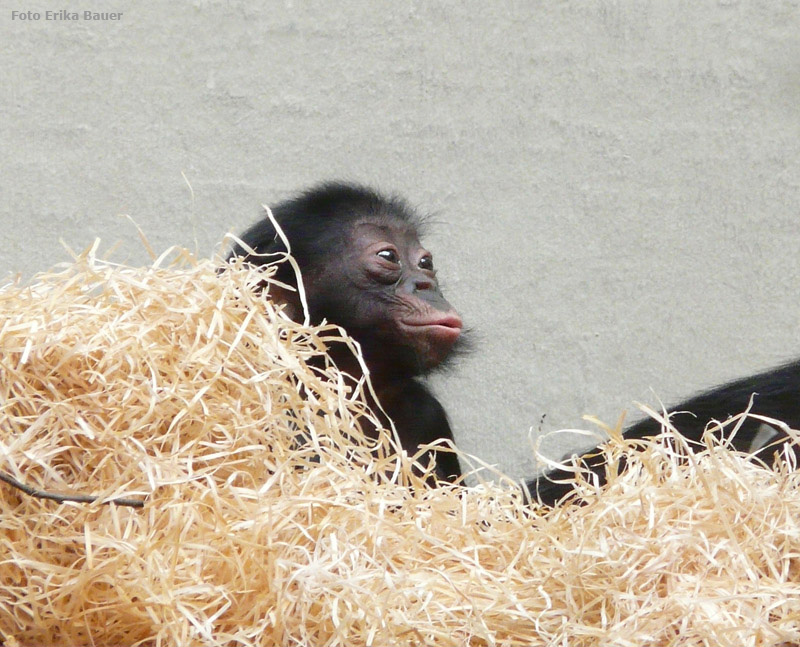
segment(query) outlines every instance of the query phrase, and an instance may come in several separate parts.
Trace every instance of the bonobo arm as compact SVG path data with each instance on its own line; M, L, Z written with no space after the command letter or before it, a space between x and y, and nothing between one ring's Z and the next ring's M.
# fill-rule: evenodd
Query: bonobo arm
M715 420L722 422L749 409L750 414L774 419L786 423L791 429L800 429L800 359L788 364L711 389L671 408L671 422L680 433L691 441L700 442L709 423ZM785 431L776 426L771 426L758 418L748 417L742 423L730 444L737 450L750 453L761 451L761 456L766 459L784 442L790 438ZM532 496L551 506L573 489L571 483L553 483L552 480L571 479L573 472L556 469L528 482L527 486ZM641 439L655 437L662 432L661 423L653 418L647 418L628 428L624 433L625 439ZM593 449L581 455L581 464L595 475L600 484L605 483L605 463L603 455ZM791 448L800 459L800 448L794 443Z
M415 380L407 380L397 385L397 388L384 393L381 402L386 412L394 423L402 446L412 453L417 445L431 443L439 439L446 439L454 443L454 438L445 409L425 385ZM437 476L441 479L452 482L463 473L456 453L440 451L435 456ZM429 459L427 454L419 460L424 464Z

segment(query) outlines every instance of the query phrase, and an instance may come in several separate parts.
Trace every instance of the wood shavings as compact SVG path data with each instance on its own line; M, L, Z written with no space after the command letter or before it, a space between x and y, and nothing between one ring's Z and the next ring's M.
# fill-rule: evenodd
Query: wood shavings
M388 432L374 440L362 435L358 416L371 416L359 383L337 372L324 350L343 336L336 328L297 325L255 287L266 274L239 265L221 273L211 261L197 261L181 250L161 255L151 268L129 268L96 259L94 247L57 272L37 276L28 286L11 283L0 289L0 470L32 488L97 496L93 503L36 499L7 484L0 484L0 632L6 645L280 645L315 646L729 645L733 646L797 644L800 640L800 511L797 471L788 459L774 472L709 440L703 451L690 454L671 430L636 453L618 437L606 448L611 462L624 455L629 467L599 492L588 483L577 483L580 502L545 511L526 506L520 493L507 484L429 489L404 454L397 455ZM121 497L143 499L143 509L102 504Z

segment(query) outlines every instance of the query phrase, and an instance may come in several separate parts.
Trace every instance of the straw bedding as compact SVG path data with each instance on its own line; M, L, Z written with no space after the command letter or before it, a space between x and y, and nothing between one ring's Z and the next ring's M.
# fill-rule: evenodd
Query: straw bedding
M692 455L672 432L629 460L631 468L598 493L588 482L578 485L585 505L565 504L549 513L526 505L510 482L430 489L411 469L412 457L395 454L389 432L374 441L360 433L359 417L373 415L364 403L366 385L341 375L325 357L326 344L347 343L336 328L295 324L253 286L265 278L242 266L220 274L211 261L195 261L180 250L142 270L97 260L94 247L57 272L37 276L28 286L12 282L0 289L0 473L56 498L47 500L0 482L0 631L5 645L481 645L776 645L800 643L800 498L797 473L788 460L775 472L713 443ZM618 440L607 447L611 462L632 449Z

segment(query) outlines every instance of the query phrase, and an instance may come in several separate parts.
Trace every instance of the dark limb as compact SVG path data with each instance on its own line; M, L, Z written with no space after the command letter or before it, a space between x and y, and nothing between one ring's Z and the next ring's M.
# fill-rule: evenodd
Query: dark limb
M795 429L800 429L800 361L794 361L781 367L738 380L702 393L677 406L669 408L671 424L689 441L699 443L710 422L722 422L749 409L749 414L740 425L730 425L726 429L737 427L736 435L729 439L733 449L748 453L758 453L763 458L767 458L791 437L779 426L769 424L760 418L776 419ZM551 506L572 491L573 471L556 469L528 482L527 487L533 498ZM600 485L605 483L605 455L596 448L580 455L580 463ZM647 418L628 428L624 433L625 439L640 439L651 438L663 432L661 423L654 418ZM792 450L800 459L800 448L792 442Z

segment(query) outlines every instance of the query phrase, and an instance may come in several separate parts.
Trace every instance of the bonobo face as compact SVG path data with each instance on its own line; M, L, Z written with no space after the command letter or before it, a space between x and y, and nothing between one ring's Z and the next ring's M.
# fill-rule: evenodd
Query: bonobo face
M461 334L462 322L458 314L443 296L439 288L432 255L420 244L414 226L392 218L376 218L357 222L343 232L341 244L336 251L337 256L328 258L318 264L311 285L313 289L309 296L311 310L342 327L361 344L368 362L392 362L392 368L418 374L435 367L443 361Z

